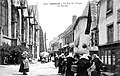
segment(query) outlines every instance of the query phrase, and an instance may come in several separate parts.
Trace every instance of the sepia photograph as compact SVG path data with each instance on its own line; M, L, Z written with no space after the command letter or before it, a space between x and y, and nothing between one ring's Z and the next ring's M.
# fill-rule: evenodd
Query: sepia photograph
M120 76L120 0L0 0L0 76Z

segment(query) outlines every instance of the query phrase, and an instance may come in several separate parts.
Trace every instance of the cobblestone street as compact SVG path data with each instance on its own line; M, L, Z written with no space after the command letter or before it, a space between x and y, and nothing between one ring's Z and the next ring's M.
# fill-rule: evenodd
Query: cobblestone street
M47 63L43 63L37 62L38 63L30 64L30 73L29 71L27 76L59 76L61 75L57 75L57 71L59 71L54 67L54 63L52 62ZM25 76L21 74L23 73L18 72L19 68L19 65L0 65L0 73L1 71L0 76Z

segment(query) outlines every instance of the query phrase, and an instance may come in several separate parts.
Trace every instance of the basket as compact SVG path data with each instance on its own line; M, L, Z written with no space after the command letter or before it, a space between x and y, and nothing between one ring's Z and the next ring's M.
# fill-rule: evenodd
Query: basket
M77 72L77 65L71 65L71 71L75 73Z

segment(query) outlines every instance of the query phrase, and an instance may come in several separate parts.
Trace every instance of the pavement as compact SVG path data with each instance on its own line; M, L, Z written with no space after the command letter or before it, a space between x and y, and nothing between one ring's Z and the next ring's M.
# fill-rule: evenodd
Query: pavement
M35 62L35 63L30 64L30 72L26 73L29 74L26 76L62 76L60 75L57 74L58 70L59 69L54 67L54 63L53 62L43 63L39 62ZM23 73L18 72L20 65L0 65L0 76L25 76L23 75L21 74Z
M58 75L58 68L55 68L54 63L52 62L45 63L37 62L34 62L30 63L30 71L29 71L27 76L61 76L63 75ZM0 76L23 76L25 75L21 75L23 74L19 72L18 73L20 65L0 65ZM103 72L101 73L104 74L103 76L106 74L108 76L113 76L114 74L115 73Z

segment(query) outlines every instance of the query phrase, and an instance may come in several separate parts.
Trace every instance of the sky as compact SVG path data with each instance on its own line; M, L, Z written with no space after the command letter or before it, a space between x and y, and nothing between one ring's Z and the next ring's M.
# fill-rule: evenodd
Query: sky
M39 17L39 21L40 25L43 30L44 34L46 32L47 43L47 47L49 47L49 43L52 39L53 40L54 37L56 37L67 29L67 27L69 27L72 23L72 16L75 15L78 17L81 16L82 13L85 8L88 1L89 0L27 0L29 5L36 5L37 3L38 7Z

